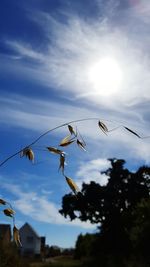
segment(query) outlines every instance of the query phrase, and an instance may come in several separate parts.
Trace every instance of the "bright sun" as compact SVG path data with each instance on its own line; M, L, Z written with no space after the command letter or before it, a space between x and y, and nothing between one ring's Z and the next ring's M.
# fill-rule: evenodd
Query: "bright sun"
M89 80L93 88L93 94L97 94L101 95L106 96L112 95L119 91L120 86L122 81L123 75L122 71L118 63L115 59L107 57L108 58L103 58L94 64L90 67L88 75L89 75Z

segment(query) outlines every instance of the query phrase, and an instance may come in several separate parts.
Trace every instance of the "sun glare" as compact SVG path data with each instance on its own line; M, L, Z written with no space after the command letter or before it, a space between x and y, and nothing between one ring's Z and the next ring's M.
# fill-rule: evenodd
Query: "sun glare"
M103 58L94 64L90 67L88 75L89 75L89 80L93 88L93 94L96 94L106 96L112 95L118 92L122 81L122 71L118 63L115 59L111 58Z

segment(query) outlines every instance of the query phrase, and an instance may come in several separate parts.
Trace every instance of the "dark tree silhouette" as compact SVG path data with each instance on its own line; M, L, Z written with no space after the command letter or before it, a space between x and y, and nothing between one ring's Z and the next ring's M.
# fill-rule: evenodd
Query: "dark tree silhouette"
M59 212L65 217L69 216L71 220L73 220L78 217L82 221L86 221L88 220L92 223L97 223L99 230L99 234L95 236L95 242L93 246L93 254L96 259L101 256L101 262L104 258L103 267L106 261L108 264L108 258L111 258L110 266L119 266L124 264L125 259L127 260L132 253L140 249L141 244L143 244L146 236L146 229L150 229L150 223L148 220L144 223L144 217L146 221L146 215L143 213L143 223L142 233L137 231L137 220L139 228L139 221L141 222L137 214L138 206L143 200L148 204L150 189L150 168L146 166L140 167L136 172L132 172L124 167L125 161L121 159L114 159L109 159L111 163L111 167L104 172L108 177L108 181L107 185L103 186L92 181L88 184L83 184L81 192L76 196L69 194L65 195L62 200L62 208ZM136 246L133 242L135 235L136 232ZM145 209L140 209L141 214ZM141 248L142 255L145 255ZM78 251L79 249L79 243L78 245Z
M108 177L108 181L107 185L103 186L99 184L92 181L88 184L83 184L81 192L78 193L77 197L71 193L64 196L62 200L62 208L60 211L61 214L65 216L69 216L71 220L72 220L78 217L80 220L85 221L89 220L93 223L101 224L102 229L107 227L114 222L118 221L127 210L134 208L137 203L143 198L149 198L150 184L150 168L145 166L146 167L140 167L136 172L132 172L125 168L124 169L125 160L109 159L111 163L111 168L110 168L104 172ZM78 213L75 212L78 211Z

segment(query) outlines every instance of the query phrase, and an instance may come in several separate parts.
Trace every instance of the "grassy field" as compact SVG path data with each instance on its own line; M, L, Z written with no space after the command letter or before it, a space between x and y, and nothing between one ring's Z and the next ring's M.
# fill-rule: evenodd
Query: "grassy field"
M72 257L68 256L59 256L61 257L56 257L47 259L46 262L40 263L39 262L37 263L35 262L31 264L31 267L80 267L81 265L80 261L76 260L75 261Z

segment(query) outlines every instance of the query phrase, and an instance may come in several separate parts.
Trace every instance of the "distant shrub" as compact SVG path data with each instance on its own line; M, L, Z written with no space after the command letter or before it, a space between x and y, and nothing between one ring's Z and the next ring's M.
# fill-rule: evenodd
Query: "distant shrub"
M25 260L23 260L19 254L19 252L16 246L13 246L15 245L11 243L8 245L3 245L1 242L0 245L0 267L29 267L29 263Z

